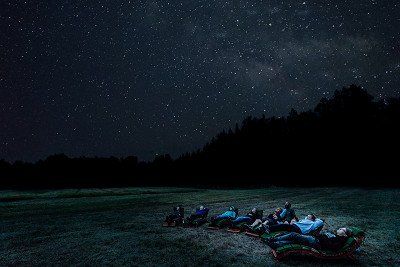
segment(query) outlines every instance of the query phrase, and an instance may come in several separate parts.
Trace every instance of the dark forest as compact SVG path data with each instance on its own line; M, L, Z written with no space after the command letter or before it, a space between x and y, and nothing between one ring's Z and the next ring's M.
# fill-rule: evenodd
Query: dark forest
M400 186L398 156L400 145L400 98L375 101L367 91L356 85L351 85L335 92L331 99L321 99L314 109L300 113L292 109L287 117L248 117L239 125L232 129L222 131L200 149L173 159L168 154L159 156L150 162L140 162L136 156L124 158L89 158L85 157L70 158L63 154L52 155L35 163L17 161L11 164L4 160L0 161L1 188L19 189L89 187L152 186L164 186L233 187L250 186Z

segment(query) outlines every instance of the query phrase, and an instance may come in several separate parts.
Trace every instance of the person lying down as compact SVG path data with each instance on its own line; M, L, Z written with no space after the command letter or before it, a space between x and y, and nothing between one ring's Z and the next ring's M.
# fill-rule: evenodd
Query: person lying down
M212 226L217 224L222 221L230 221L230 222L237 218L238 214L238 209L235 207L231 206L227 211L219 215L218 215L211 217L210 221L211 221L210 225Z
M257 229L264 231L264 229L262 225L273 225L277 224L282 223L280 217L281 212L282 214L282 210L281 208L277 208L274 212L263 218L257 218L252 224L247 227L250 230L259 230Z
M173 208L173 213L166 216L164 223L169 224L180 224L183 222L184 214L184 209L182 205L179 205Z
M286 223L290 224L298 221L295 211L291 206L291 202L286 202L284 206L284 209L280 208L276 208L274 212L265 217L261 219L257 218L248 228L250 231L263 232L264 230L264 226L271 225Z
M253 208L250 212L243 216L239 216L235 219L232 221L231 226L234 227L235 227L243 223L250 224L254 223L254 221L258 219L259 221L262 217L262 210L259 210L255 208Z
M193 226L202 224L206 222L209 209L201 205L200 207L196 208L196 211L184 220L184 224L188 226Z
M273 249L290 244L298 244L303 245L314 248L318 250L324 250L335 251L339 250L343 247L347 240L352 234L348 228L339 228L335 233L326 231L322 232L316 236L306 235L294 232L289 233L276 237L267 240L268 245Z
M319 233L322 228L324 224L324 222L323 221L312 214L307 215L304 219L297 222L294 220L289 224L286 223L273 225L263 225L265 233L276 232L284 231L289 232L295 232L301 234L307 235L308 234L314 234Z

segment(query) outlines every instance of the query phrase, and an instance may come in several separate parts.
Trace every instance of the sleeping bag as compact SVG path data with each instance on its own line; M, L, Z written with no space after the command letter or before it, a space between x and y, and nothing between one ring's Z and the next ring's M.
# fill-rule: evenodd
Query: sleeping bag
M167 216L163 224L163 226L168 227L173 227L182 225L184 217L184 208L180 206L178 206L173 208L173 213Z
M333 251L313 248L305 245L297 244L291 244L282 246L271 250L274 257L278 260L284 259L293 256L309 256L322 259L354 259L354 252L362 243L365 237L365 232L360 229L355 227L351 227L352 236L347 238L343 246L337 250ZM270 238L284 233L270 233L268 234L264 234L261 238Z
M197 227L207 222L207 218L209 211L209 209L207 208L201 207L197 209L195 213L190 215L184 222L184 226L191 227Z
M238 216L238 209L234 207L230 207L229 210L219 215L211 217L211 223L209 224L209 228L211 229L215 229L222 228L230 226L232 221Z

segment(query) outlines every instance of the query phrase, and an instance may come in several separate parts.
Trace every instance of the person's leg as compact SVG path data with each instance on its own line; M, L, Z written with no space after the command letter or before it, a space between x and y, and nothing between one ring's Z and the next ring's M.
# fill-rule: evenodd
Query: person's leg
M187 223L192 223L197 217L197 215L195 214L191 214L186 220Z
M270 240L273 242L287 241L291 241L295 240L295 235L299 235L298 234L294 232L290 232L292 233L289 233L275 237Z
M271 242L278 242L285 241L289 241L296 244L300 244L316 248L318 248L319 244L318 240L314 237L312 236L299 234L299 233L292 232L287 234L286 234L272 239Z
M261 219L257 219L249 226L252 228L253 228L261 224L262 224L262 223Z
M265 232L266 228L267 227L262 224L260 224L252 229L254 230L254 231L259 233L260 234Z
M232 221L232 224L237 224L241 222L243 217L238 217Z
M211 224L214 225L218 224L219 223L224 220L230 218L227 216L218 215L211 218Z
M218 215L214 218L217 220L221 220L229 217L222 215Z
M294 237L295 242L300 244L315 248L319 248L319 243L317 239L315 237L308 235L297 234L296 237Z
M267 218L264 222L263 224L267 226L267 225L269 226L278 224L277 221L277 220L271 218Z
M288 224L279 224L275 225L268 226L269 232L275 232L284 231L300 233L301 232L299 228L297 226Z
M232 221L233 226L234 225L249 221L251 220L251 218L246 216L241 216Z

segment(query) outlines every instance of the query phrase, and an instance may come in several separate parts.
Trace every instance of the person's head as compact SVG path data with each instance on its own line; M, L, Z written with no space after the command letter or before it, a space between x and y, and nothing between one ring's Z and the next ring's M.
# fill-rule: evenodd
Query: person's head
M257 211L256 207L255 209L254 207L251 211L252 213L256 213Z
M204 208L204 206L202 204L199 208L199 210L203 210Z
M234 211L232 212L238 213L238 208L237 208L233 206L231 206L230 208L229 206L229 211Z
M308 216L307 214L307 219L313 221L317 220L316 219L316 216L313 214L309 214Z
M287 201L286 203L285 201L285 206L284 204L285 209L290 209L291 207L291 203Z
M274 212L277 216L278 215L282 212L282 209L280 208L276 208Z
M351 236L351 231L347 228L339 228L336 233L338 236L342 236L346 237Z

